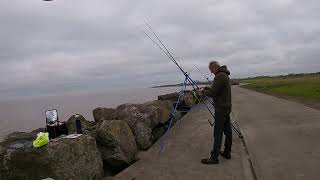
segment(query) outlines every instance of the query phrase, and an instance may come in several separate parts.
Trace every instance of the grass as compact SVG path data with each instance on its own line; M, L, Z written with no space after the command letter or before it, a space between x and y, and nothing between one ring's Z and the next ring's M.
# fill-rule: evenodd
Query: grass
M289 96L298 98L302 98L305 100L320 101L320 75L306 76L300 75L302 76L286 77L266 77L256 78L248 80L242 80L241 83L250 83L242 86L243 87L261 92L274 95L278 95Z

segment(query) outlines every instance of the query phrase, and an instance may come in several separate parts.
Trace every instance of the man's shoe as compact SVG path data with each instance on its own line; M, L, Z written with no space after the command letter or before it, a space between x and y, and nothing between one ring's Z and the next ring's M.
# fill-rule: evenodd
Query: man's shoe
M201 162L203 164L219 164L219 160L217 159L209 158L207 159L202 159Z
M226 159L231 159L231 154L230 153L220 152L220 155L224 157Z

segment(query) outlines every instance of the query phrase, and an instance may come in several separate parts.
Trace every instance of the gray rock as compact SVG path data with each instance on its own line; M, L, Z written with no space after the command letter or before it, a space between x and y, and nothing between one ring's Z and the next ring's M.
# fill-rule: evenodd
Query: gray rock
M92 137L87 135L83 135L75 139L55 139L50 141L49 144L39 148L35 148L32 146L32 142L36 137L36 132L28 133L16 132L7 136L7 137L0 145L0 179L43 179L49 177L57 179L102 179L103 173L103 165L101 157L96 145L96 140Z
M167 129L169 125L170 121L168 121L164 124L159 124L157 127L152 130L153 140L155 142L161 138L163 136ZM181 119L181 113L182 112L178 111L174 114L174 118L173 118L171 127L178 121ZM171 118L167 119L170 120L170 119Z
M153 138L154 142L160 139L164 134L166 130L166 126L164 125L160 125L153 129L152 134L154 138L154 140Z
M119 120L127 118L127 114L122 111L118 109L109 108L99 107L93 110L94 121L99 122L102 120Z
M185 95L182 97L181 102L184 102L187 106L191 106L195 104L195 99L193 91L187 90L186 92L185 90ZM172 102L176 102L178 100L179 94L180 93L174 92L176 93L172 93L158 96L158 100L168 100Z
M156 111L154 118L157 119L160 124L165 124L168 120L169 117L173 110L173 105L171 101L165 100L155 100L157 101L153 101L145 103L144 104L144 105L157 107L160 110Z
M159 115L161 114L161 110L159 107L155 106L150 106L143 104L124 104L119 106L116 108L123 111L127 114L128 118L123 118L126 119L127 119L132 122L127 123L130 124L128 125L139 123L137 122L142 122L150 128L152 129L158 125L160 121Z
M138 122L140 123L137 123L134 129L135 137L138 147L142 150L146 150L151 147L154 141L154 138L152 134L152 129L150 128L142 122Z
M153 141L152 129L154 128L160 123L161 119L161 110L159 107L153 106L149 106L142 104L123 104L116 108L125 112L128 116L128 118L124 119L127 122L131 129L133 133L139 149L144 150L146 150L152 145Z
M173 102L166 100L157 100L141 104L124 104L117 107L117 109L124 111L128 115L128 119L124 119L129 125L134 135L139 149L142 150L147 150L153 143L155 141L163 134L163 128L158 128L168 123L169 117L173 109ZM153 131L157 126L158 127L155 131L154 134ZM179 111L175 116L180 115ZM153 136L156 135L156 137Z
M81 127L83 134L93 135L92 134L93 129L94 131L94 125L97 123L89 121L87 121L81 114L78 119L79 119L81 123ZM77 132L76 126L76 122L75 115L73 115L66 121L66 125L68 129L68 133L71 134L76 134Z
M158 100L168 100L172 102L176 102L178 98L179 94L180 93L177 92L168 94L163 95L159 95L158 98Z
M100 150L103 161L113 168L117 171L121 170L125 168L135 161L138 150L135 139L132 132L130 128L126 122L121 120L112 120L108 121L102 121L102 122L99 128L97 128L97 137L96 137L98 145L99 150Z
M155 100L157 101L153 101L145 103L145 105L152 106L156 106L160 108L161 110L161 114L159 115L160 121L159 125L152 129L153 140L154 142L158 140L165 132L169 123L170 117L173 110L173 104L171 101L167 100ZM181 113L182 112L178 111L174 114L173 124L177 122L181 117Z

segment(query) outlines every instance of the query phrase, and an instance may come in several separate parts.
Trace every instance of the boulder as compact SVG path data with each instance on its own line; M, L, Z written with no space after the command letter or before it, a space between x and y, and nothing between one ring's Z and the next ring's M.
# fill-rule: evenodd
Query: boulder
M139 122L135 125L134 130L135 137L137 144L138 148L141 150L146 150L151 147L154 141L154 138L152 134L152 129L142 122Z
M157 126L160 122L161 118L158 116L161 116L161 108L160 108L156 106L150 106L143 104L124 104L119 106L116 108L123 111L127 114L128 118L124 118L132 122L127 123L130 124L128 125L139 123L137 122L142 122L150 128L152 129Z
M92 132L94 128L95 122L88 121L81 115L77 118L79 119L81 123L81 127L83 134L93 135L92 134ZM68 133L71 134L76 134L77 132L76 126L76 122L75 115L73 115L66 121L66 125L68 129Z
M144 105L151 106L163 107L169 110L172 110L173 108L173 103L171 101L167 100L153 100L155 101L151 101L144 103Z
M163 125L167 124L170 119L172 111L173 112L174 107L172 102L167 100L157 100L153 101L145 103L145 105L154 106L161 108L161 115L157 117L160 117L160 122L159 125ZM174 123L180 119L181 119L182 115L182 114L178 109L174 115Z
M152 130L153 140L155 142L161 138L163 136L167 129L169 125L170 121L165 122L167 123L161 124L160 124ZM182 112L178 111L174 114L174 119L173 119L171 127L179 120L181 119L181 113ZM170 118L167 119L170 120Z
M172 102L176 102L178 98L179 94L180 93L177 92L168 94L163 95L159 95L158 98L158 100L168 100Z
M127 118L127 115L122 111L118 109L109 108L99 107L93 110L94 121L99 122L102 120L118 120Z
M97 129L97 133L96 140L97 138L98 147L101 153L102 158L104 162L107 166L112 167L115 171L119 171L127 167L135 161L138 150L134 136L130 128L126 122L121 120L112 120L108 121L102 121L101 125Z
M117 109L124 111L128 116L126 120L129 125L135 137L137 145L140 150L146 150L157 140L163 135L164 130L164 126L166 126L173 109L173 103L168 100L157 100L155 101L147 102L143 104L124 104L117 107ZM174 122L181 117L181 113L178 111L175 115Z
M161 119L162 112L161 108L154 106L150 106L142 104L124 104L117 107L117 109L119 109L125 112L128 116L128 118L124 119L127 122L131 129L134 135L137 144L139 149L142 150L147 150L153 143L152 129L154 128L160 123Z
M164 125L160 125L153 129L152 134L154 138L154 140L153 138L154 142L160 139L164 134L166 130L166 126Z
M195 104L195 100L193 92L194 91L186 90L184 95L181 100L184 103L188 106L191 106ZM178 92L174 92L176 93L172 93L158 96L158 100L168 100L172 102L176 102L178 100L179 94Z
M67 180L72 179L102 179L103 175L103 165L101 157L96 145L96 141L93 137L86 135L82 135L74 139L62 138L58 138L50 140L49 144L39 148L34 148L32 145L32 141L37 137L35 132L28 133L16 132L7 136L4 141L0 143L0 179L43 179L49 177L55 179Z
M165 124L168 120L168 119L171 114L173 110L173 105L171 101L165 100L155 100L150 102L144 103L144 105L157 107L157 108L161 109L158 111L157 110L154 118L155 118L159 119L159 123L161 124Z

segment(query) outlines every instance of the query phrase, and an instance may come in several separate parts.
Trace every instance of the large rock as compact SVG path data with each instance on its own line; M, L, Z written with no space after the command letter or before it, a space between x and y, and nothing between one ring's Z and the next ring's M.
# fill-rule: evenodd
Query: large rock
M153 140L154 142L161 138L164 134L168 128L170 123L170 121L165 122L164 124L160 124L152 130ZM179 120L181 119L181 113L182 112L178 111L174 114L174 117L172 121L171 127ZM171 120L171 118L168 118L168 120Z
M89 121L88 121L81 115L79 115L78 119L79 119L81 123L81 127L83 134L93 135L92 134L93 129L94 131L94 125L97 123ZM76 126L76 122L75 115L72 115L66 122L66 124L68 129L68 133L71 134L76 134L77 132Z
M156 106L160 108L161 109L161 113L158 117L160 118L160 122L159 125L163 125L168 124L171 116L173 112L173 109L174 107L172 102L168 100L156 100L154 101L153 101L145 103L145 105L152 106ZM177 120L181 119L182 114L181 113L178 109L174 115L174 119L173 122L174 124Z
M161 95L158 96L158 100L168 100L172 102L176 102L178 98L179 94L178 92L174 92L176 93L172 93Z
M94 121L99 122L103 120L119 120L127 118L127 114L122 111L118 109L109 108L99 107L93 110Z
M193 91L188 90L186 91L185 91L184 95L181 100L181 102L182 102L188 106L191 106L195 104L195 99ZM180 93L174 92L176 93L172 93L158 96L158 100L168 100L172 102L176 102L178 100L179 94Z
M161 110L156 111L154 118L158 119L160 120L156 122L159 122L161 124L165 124L168 120L173 110L173 105L171 101L165 100L155 100L150 102L144 103L144 105L151 106L153 106L158 108Z
M128 118L124 120L127 121L134 135L139 149L142 150L147 150L154 142L160 138L164 131L164 127L167 125L168 121L173 109L173 103L168 100L158 100L140 104L124 104L117 107L117 109L124 111L128 116ZM175 113L175 121L180 118L180 112Z
M167 128L165 127L168 127L164 125L161 125L157 126L157 127L153 129L152 134L154 138L154 140L153 138L154 142L160 139L164 134Z
M173 108L173 103L171 101L167 100L153 100L155 101L151 101L144 103L144 105L153 106L163 107L169 110L172 110Z
M45 146L39 148L35 148L32 146L32 142L36 137L36 132L28 133L16 132L7 136L7 137L0 145L0 179L43 179L49 177L56 179L66 180L73 179L102 179L103 175L103 165L101 157L96 145L96 141L93 137L86 135L82 135L76 139L59 138L52 140Z
M130 128L126 122L121 120L112 120L108 121L102 121L101 125L97 129L96 137L99 149L103 160L108 166L112 167L115 171L119 171L125 168L135 161L138 150L133 134Z
M124 119L128 124L132 130L133 133L137 143L139 149L143 150L147 150L153 143L153 139L152 130L154 128L160 123L161 119L159 116L161 116L161 110L159 107L153 106L149 106L142 104L123 104L116 108L123 111L128 115L128 118Z
M135 138L138 146L140 150L146 150L151 147L154 141L154 138L152 133L152 129L142 122L138 122L134 127Z
M142 122L150 128L152 129L158 125L160 123L161 119L161 112L162 112L161 108L160 108L156 106L151 106L143 104L124 104L117 107L117 109L124 111L128 116L127 120L128 119L133 122L128 122L130 126L133 123L135 124L139 122Z

